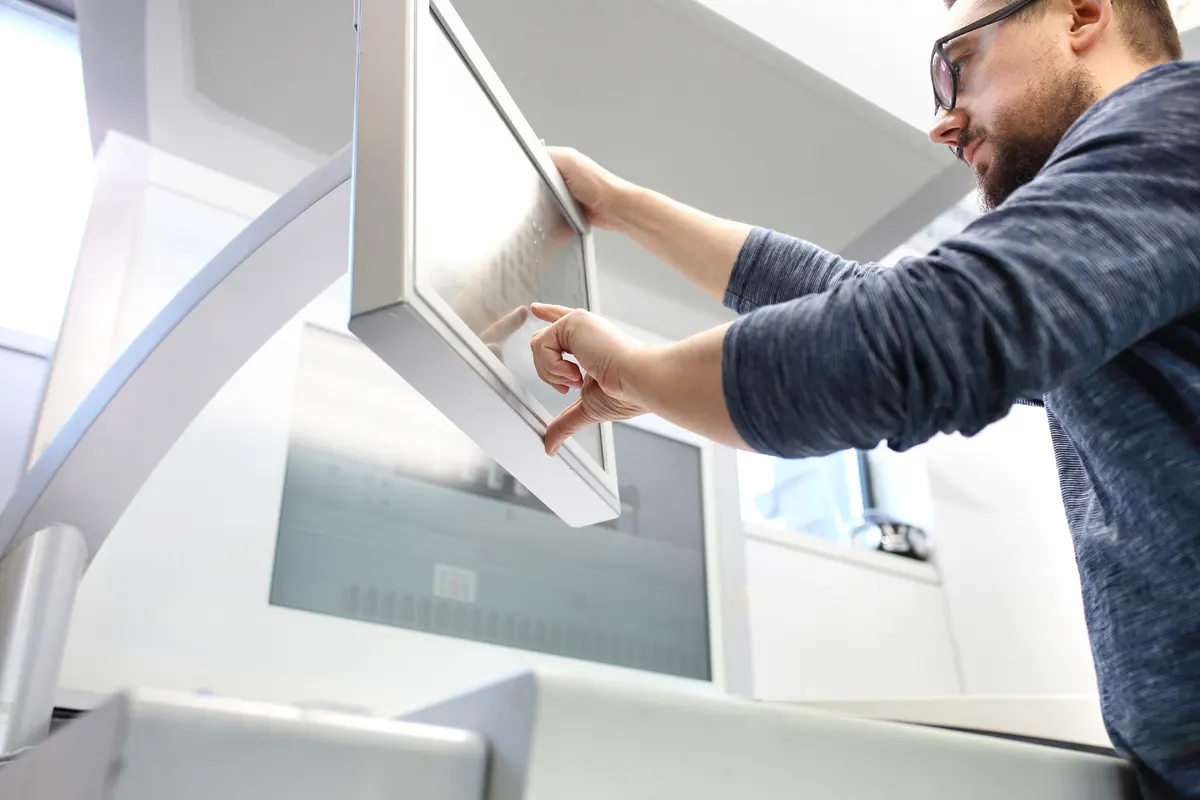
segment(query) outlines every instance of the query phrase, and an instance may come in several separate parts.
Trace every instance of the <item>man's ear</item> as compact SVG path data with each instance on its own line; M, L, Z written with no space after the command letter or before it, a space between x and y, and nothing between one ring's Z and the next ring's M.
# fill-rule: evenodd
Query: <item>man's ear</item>
M1103 34L1114 21L1113 14L1112 0L1069 0L1072 8L1072 16L1070 34L1070 44L1077 54L1082 54L1094 48L1100 41Z

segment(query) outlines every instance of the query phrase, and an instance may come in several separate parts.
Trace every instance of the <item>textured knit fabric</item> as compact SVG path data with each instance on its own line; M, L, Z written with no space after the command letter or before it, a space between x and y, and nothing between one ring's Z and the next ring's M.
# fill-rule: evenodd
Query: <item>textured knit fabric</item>
M728 288L727 305L742 313L723 341L723 382L727 404L738 433L756 450L785 457L806 457L886 442L903 451L943 431L972 435L1003 416L1022 398L1043 396L1083 588L1086 615L1106 723L1115 746L1133 762L1149 799L1200 796L1200 63L1160 65L1095 105L1072 126L1038 177L935 251L888 269L848 262L806 242L757 228L741 251Z

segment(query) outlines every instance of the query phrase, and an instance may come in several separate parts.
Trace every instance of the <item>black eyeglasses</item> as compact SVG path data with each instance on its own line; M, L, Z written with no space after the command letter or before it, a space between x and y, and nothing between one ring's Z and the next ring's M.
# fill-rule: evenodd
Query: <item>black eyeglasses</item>
M950 111L954 109L957 99L960 69L950 61L943 48L952 40L1008 18L1028 7L1039 0L1020 0L1007 6L937 40L934 45L931 61L931 76L935 99L935 113L940 108Z

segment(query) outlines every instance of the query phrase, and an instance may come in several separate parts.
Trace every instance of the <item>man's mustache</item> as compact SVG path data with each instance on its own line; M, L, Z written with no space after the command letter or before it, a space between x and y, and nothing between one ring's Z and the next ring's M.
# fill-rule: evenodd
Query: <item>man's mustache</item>
M965 131L959 138L954 148L954 152L955 156L962 164L967 165L964 155L966 149L975 141L980 138L980 134L973 131Z

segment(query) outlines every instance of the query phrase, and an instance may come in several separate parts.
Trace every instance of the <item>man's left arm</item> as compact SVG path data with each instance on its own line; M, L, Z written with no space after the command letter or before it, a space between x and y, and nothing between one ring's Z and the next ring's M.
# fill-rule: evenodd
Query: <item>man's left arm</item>
M653 412L719 440L786 457L808 457L850 448L868 449L885 440L896 450L914 446L941 432L972 434L1004 416L1019 398L1045 393L1078 380L1152 332L1200 306L1200 159L1181 132L1112 134L1075 142L1035 181L925 257L834 286L830 291L753 311L731 325L656 351L656 368L642 389Z

